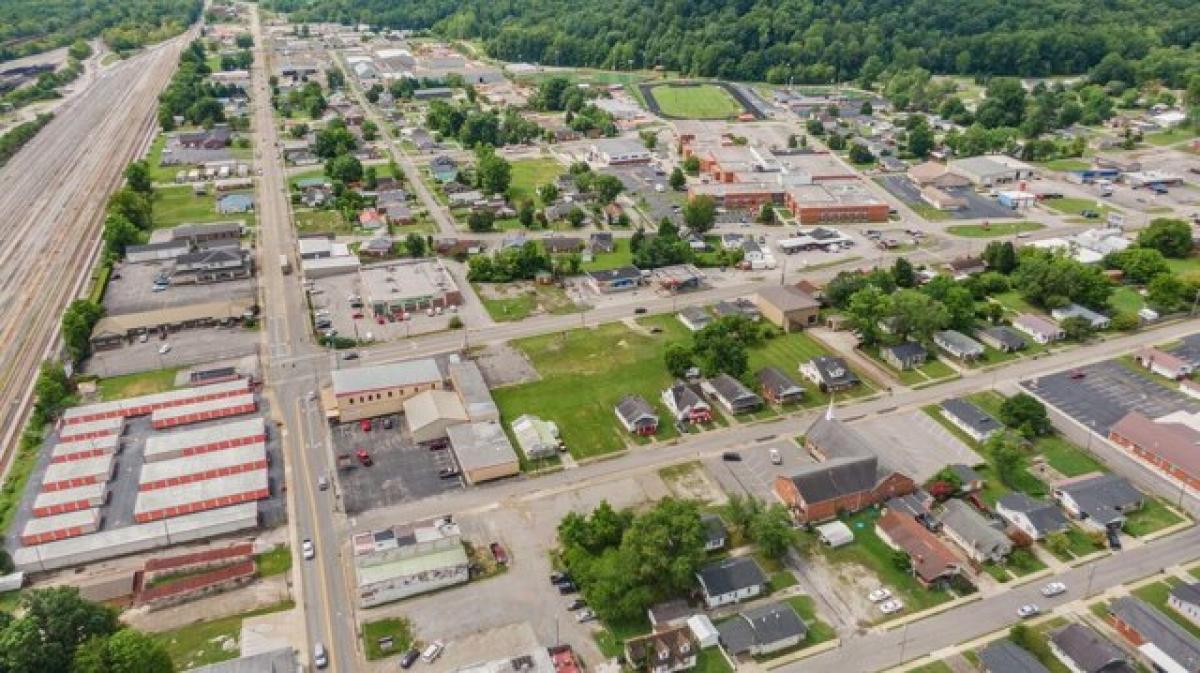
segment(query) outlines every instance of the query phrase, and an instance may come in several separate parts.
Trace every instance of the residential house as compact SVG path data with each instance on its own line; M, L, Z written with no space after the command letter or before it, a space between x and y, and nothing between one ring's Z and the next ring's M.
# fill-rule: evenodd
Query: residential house
M319 208L332 201L332 190L324 185L316 185L305 188L301 196L301 202L306 206L310 208Z
M935 344L949 354L958 359L965 361L972 361L981 358L985 351L983 345L958 331L952 330L942 330L934 333L933 338Z
M753 321L758 321L761 317L761 312L754 302L744 298L737 298L730 300L722 300L713 306L713 312L719 317L741 317Z
M1060 324L1065 320L1073 318L1081 318L1087 321L1093 329L1107 329L1111 323L1111 320L1105 316L1080 305L1072 303L1060 308L1051 309L1051 317Z
M1200 640L1179 625L1162 612L1133 596L1123 596L1112 601L1109 606L1109 620L1113 627L1145 657L1152 662L1154 670L1173 673L1178 672L1195 673L1200 670Z
M849 367L845 360L839 357L826 355L814 357L800 365L799 369L802 375L818 386L822 392L826 393L847 390L861 383L857 376Z
M950 499L945 502L939 520L942 524L944 533L967 553L968 557L979 563L1002 561L1013 549L1012 540L968 503L959 499Z
M625 659L631 670L641 673L675 673L695 667L700 648L694 641L692 633L686 625L672 627L649 634L628 639L625 643Z
M441 183L449 183L457 178L459 168L457 162L451 157L444 155L438 155L431 160L429 164L429 170L434 179Z
M705 539L705 545L704 547L706 551L715 551L724 548L727 542L728 536L728 531L719 515L713 514L705 514L701 516L701 523L704 529Z
M890 498L884 502L884 508L889 511L894 510L922 520L933 521L931 512L935 502L931 495L923 489L918 488L912 492L905 495Z
M588 284L592 290L599 294L606 294L620 292L635 289L640 286L642 279L641 271L636 266L628 265L611 269L586 272L585 276Z
M381 204L379 208L389 223L397 225L404 225L411 224L415 221L415 216L412 210L406 203L398 202L390 202L385 204Z
M1047 501L1037 500L1021 492L1012 492L999 499L995 506L996 513L1008 523L1035 540L1041 540L1053 533L1068 531L1070 525L1067 519L1055 504Z
M1200 627L1200 583L1182 583L1174 586L1169 593L1167 601L1168 606L1188 619L1193 623Z
M797 646L806 638L807 627L803 620L791 605L786 602L775 602L744 611L718 625L719 641L726 651L735 656L747 655L760 656Z
M1024 349L1027 345L1025 339L1013 329L1005 326L996 326L982 329L976 332L976 337L985 344L1001 352L1008 353Z
M1027 334L1039 344L1046 345L1065 338L1065 332L1059 327L1045 318L1030 314L1022 314L1012 321L1013 328Z
M662 401L678 422L693 423L709 423L712 419L712 409L709 403L705 400L699 385L678 380L662 392Z
M765 591L767 579L754 557L742 556L728 558L706 565L696 573L706 605L710 609L757 597Z
M977 257L958 257L946 264L946 268L951 274L955 280L962 280L970 276L982 273L986 270L986 265L982 259Z
M615 241L612 232L592 232L589 237L589 248L593 254L612 253L615 249Z
M975 492L980 490L985 486L985 481L981 475L973 468L967 465L959 463L947 465L947 469L959 480L960 486L960 490L964 492Z
M876 533L884 543L893 548L907 553L911 563L913 575L926 587L944 582L964 571L958 558L940 539L914 518L897 511L888 511L876 521L875 529Z
M514 420L511 424L512 433L523 453L529 459L541 459L556 455L563 447L558 426L552 421L547 421L531 414L523 414Z
M1002 430L1004 426L1000 422L969 401L963 398L952 398L943 401L940 405L940 412L945 418L977 442L982 443L994 434Z
M884 361L899 370L908 370L922 366L927 361L928 353L924 346L917 342L911 341L905 341L898 344L881 348L880 355Z
M1007 639L1002 639L993 642L978 652L980 665L985 673L1051 673L1030 652Z
M788 404L800 402L804 397L805 389L789 377L780 369L772 366L764 368L756 374L762 396L768 401L774 404Z
M1122 651L1110 641L1091 628L1076 622L1072 622L1052 632L1048 640L1049 650L1072 671L1079 673L1132 673L1135 669L1130 665Z
M763 401L760 397L735 378L723 373L704 381L700 386L708 395L718 401L731 413L738 414L754 411L762 407Z
M1189 362L1178 356L1153 347L1144 347L1133 355L1134 359L1138 364L1154 373L1169 379L1178 380L1185 378L1195 371L1193 365Z
M543 246L547 253L552 255L578 253L584 249L585 243L583 239L576 237L552 236L542 240Z
M683 599L673 599L652 605L647 611L648 619L654 631L662 631L672 627L685 625L687 620L697 612Z
M691 331L698 331L709 325L713 320L713 316L703 308L698 306L687 306L676 315L680 322Z
M359 226L364 229L371 230L381 229L386 227L386 217L375 208L367 208L360 211L358 218Z
M362 243L359 249L360 255L380 257L385 257L390 255L394 252L395 244L391 236L383 233L374 236Z
M469 189L465 190L452 192L446 191L448 203L451 208L456 208L469 207L483 200L484 196L480 190Z
M216 211L221 214L238 214L251 212L254 208L254 204L253 197L248 194L233 193L220 196L216 202Z
M1083 476L1054 483L1051 494L1069 514L1086 528L1102 531L1107 529L1118 530L1125 524L1125 513L1140 509L1144 502L1144 496L1126 478L1111 474L1094 476Z
M208 130L178 133L176 140L180 147L190 149L220 149L228 146L232 137L232 133L229 126L224 124L219 124Z
M659 419L652 405L642 397L634 395L629 395L622 398L615 407L614 410L618 419L626 430L636 435L643 436L654 435L657 431Z
M813 296L793 286L780 285L766 287L756 293L754 302L767 320L789 332L817 325L820 304Z
M1109 430L1109 439L1158 469L1194 488L1200 489L1200 432L1190 425L1171 421L1173 417L1164 417L1155 421L1136 410L1127 414Z

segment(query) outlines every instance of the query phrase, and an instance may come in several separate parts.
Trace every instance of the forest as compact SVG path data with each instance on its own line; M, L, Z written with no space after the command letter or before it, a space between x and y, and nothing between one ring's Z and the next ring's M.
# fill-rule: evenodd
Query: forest
M336 21L406 29L429 29L443 37L481 40L489 55L503 60L616 69L663 67L687 75L779 83L823 83L857 80L870 84L889 70L919 67L937 74L1042 76L1085 73L1099 64L1107 54L1117 54L1130 63L1139 82L1159 79L1171 86L1184 86L1185 73L1200 68L1200 4L1192 0L1044 0L615 0L601 3L588 0L412 0L401 4L388 0L267 0L268 7L293 12L294 21Z
M37 2L22 0L0 0L0 62L71 44L79 38L88 39L100 36L116 51L125 51L164 39L180 32L198 18L203 2L199 0L41 0Z

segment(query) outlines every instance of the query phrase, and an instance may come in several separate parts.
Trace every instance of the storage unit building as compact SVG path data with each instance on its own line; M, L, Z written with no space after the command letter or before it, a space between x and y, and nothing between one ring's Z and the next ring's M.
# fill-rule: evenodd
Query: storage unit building
M100 511L93 508L47 517L29 519L21 535L21 541L23 545L32 546L79 536L94 532L98 529L101 518Z
M103 455L69 462L59 463L53 463L49 465L43 478L41 490L47 492L68 489L98 483L105 483L110 480L114 466L114 457L110 455Z
M63 426L59 432L59 442L71 442L112 435L119 436L124 432L125 420L121 417L110 417L81 422Z
M267 438L266 426L263 417L253 417L210 426L165 434L157 434L147 438L144 450L145 461L149 463L203 454L246 445L264 443Z
M125 399L99 403L68 409L63 415L63 422L67 425L104 418L140 416L150 414L155 410L244 394L250 390L250 381L246 379L238 379L214 384L175 390Z
M139 487L140 492L173 487L184 484L264 469L269 465L264 443L245 445L205 454L199 457L188 457L145 464L142 469Z
M106 497L106 483L100 482L73 488L41 492L35 499L33 506L33 512L35 517L48 517L70 512L99 507L104 504Z
M139 492L134 509L134 517L138 524L237 504L251 502L269 497L269 482L266 468L253 471L230 475L224 478L190 482L167 489L159 489Z
M246 393L238 396L201 401L191 404L158 409L151 414L151 424L156 430L254 412L258 408L253 393Z
M82 459L104 455L114 454L120 449L121 437L115 433L92 438L66 442L60 442L53 447L51 453L51 463L69 462Z

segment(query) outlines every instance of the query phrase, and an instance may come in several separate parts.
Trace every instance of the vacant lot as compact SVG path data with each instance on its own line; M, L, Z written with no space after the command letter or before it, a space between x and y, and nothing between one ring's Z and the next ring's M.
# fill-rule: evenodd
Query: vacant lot
M614 251L607 253L601 253L594 255L593 260L582 263L581 268L584 272L612 269L632 264L632 252L630 248L630 239L624 238L614 240Z
M107 401L163 392L174 389L178 368L168 368L121 376L112 377L101 379L97 382L97 390L100 400Z
M485 308L493 320L500 322L518 321L537 313L546 313L556 315L576 312L580 310L571 300L563 290L555 286L526 283L514 284L475 284L474 286Z
M540 158L536 159L522 159L511 162L511 182L507 193L509 200L516 204L524 200L533 199L537 205L544 205L536 193L537 188L545 184L553 182L557 177L565 172L565 168L556 160L549 158Z
M1014 222L981 224L959 225L954 225L947 227L946 231L952 235L975 238L991 238L1015 235L1020 233L1033 231L1043 228L1043 224L1027 221Z
M211 194L200 196L195 195L190 186L159 188L156 192L153 205L153 222L155 228L165 228L184 223L202 223L222 221L244 221L248 225L253 225L255 220L254 213L219 214L216 210L216 196Z
M1121 212L1120 210L1112 207L1098 200L1082 198L1063 198L1059 199L1048 199L1042 202L1047 208L1066 215L1082 215L1083 211L1088 210L1097 212L1104 216L1111 212Z
M350 235L354 228L345 220L339 210L295 210L294 214L295 226L299 234L330 233L341 235Z
M177 669L184 670L237 658L240 654L240 645L239 641L243 619L251 617L290 609L295 606L290 600L277 605L225 618L193 624L171 631L153 634L153 638L163 644Z
M653 95L665 115L681 118L704 119L722 119L735 116L742 111L741 107L723 88L713 85L703 84L692 86L663 85L652 88Z

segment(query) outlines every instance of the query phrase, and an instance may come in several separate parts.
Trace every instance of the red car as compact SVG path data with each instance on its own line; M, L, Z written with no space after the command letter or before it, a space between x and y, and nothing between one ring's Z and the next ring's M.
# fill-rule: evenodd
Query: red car
M507 565L508 559L506 552L500 543L496 542L490 543L490 550L496 562L500 565Z
M1086 372L1079 370L1075 370L1070 373L1069 378L1073 380L1077 380L1082 379L1086 377Z
M372 427L371 421L368 419L361 419L360 422L360 429L365 432L371 431Z
M356 450L355 454L358 460L362 465L366 467L370 467L373 463L373 462L369 454L365 449L360 448Z
M377 324L381 325L385 324L385 318L382 316L377 316L376 319Z
M351 316L355 319L362 319L364 314L360 311L355 311Z

